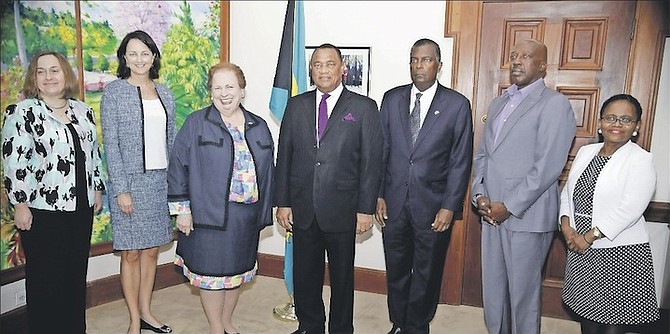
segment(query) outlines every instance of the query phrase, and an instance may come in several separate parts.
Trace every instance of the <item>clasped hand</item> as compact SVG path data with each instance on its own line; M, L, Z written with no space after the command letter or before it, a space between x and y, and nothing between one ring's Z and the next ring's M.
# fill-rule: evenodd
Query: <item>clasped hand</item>
M493 226L498 226L502 224L511 214L507 209L503 202L491 202L489 198L485 196L479 196L476 202L477 206L477 211L480 216L482 216L483 220Z
M568 224L562 224L561 231L566 241L566 245L570 250L580 254L583 254L591 245L587 243L587 242L583 234L580 234L573 228Z

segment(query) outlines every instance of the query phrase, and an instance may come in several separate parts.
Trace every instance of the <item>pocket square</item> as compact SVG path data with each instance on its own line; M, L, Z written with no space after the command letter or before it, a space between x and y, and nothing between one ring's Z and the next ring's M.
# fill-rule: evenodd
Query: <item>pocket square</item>
M351 122L355 121L355 120L354 116L350 113L349 113L343 117L342 120L345 121Z

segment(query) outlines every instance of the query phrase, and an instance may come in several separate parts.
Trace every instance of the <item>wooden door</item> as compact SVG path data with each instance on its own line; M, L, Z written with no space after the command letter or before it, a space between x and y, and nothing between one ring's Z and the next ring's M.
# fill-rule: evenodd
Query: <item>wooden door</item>
M501 2L483 4L479 71L477 77L477 99L475 109L475 148L479 145L489 103L510 85L508 57L511 47L518 41L531 37L545 43L548 49L546 84L567 96L572 105L577 122L577 132L561 180L565 179L576 152L583 145L599 141L596 126L602 102L611 96L625 91L627 69L633 31L636 5L634 1L592 2ZM557 232L544 268L543 295L543 314L565 317L560 298L564 271L566 250L561 235ZM463 304L481 306L481 281L480 248L481 225L477 223L479 217L472 213L468 219L467 229L465 275L463 294Z

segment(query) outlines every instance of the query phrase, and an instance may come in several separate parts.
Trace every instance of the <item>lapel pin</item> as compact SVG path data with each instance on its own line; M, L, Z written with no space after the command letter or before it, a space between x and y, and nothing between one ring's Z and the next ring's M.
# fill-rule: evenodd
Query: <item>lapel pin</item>
M436 115L436 116L440 114L440 112L441 111L438 110L434 111L434 115Z

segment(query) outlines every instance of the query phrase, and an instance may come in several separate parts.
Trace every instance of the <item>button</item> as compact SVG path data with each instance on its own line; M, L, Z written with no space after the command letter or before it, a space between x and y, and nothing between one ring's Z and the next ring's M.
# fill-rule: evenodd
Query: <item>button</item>
M321 165L320 161L319 163L318 161L316 164L317 167Z
M409 160L409 164L412 165L413 165L413 160Z

